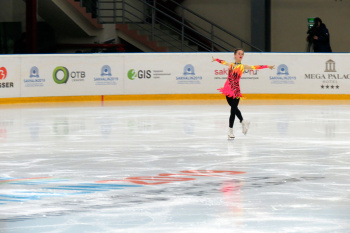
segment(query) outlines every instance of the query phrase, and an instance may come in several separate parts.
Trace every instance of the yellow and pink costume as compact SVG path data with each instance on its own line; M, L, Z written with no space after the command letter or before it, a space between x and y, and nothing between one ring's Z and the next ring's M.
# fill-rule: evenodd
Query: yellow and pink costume
M265 65L247 66L240 63L231 63L229 66L229 71L227 80L225 83L224 87L217 89L224 94L224 95L229 97L238 98L242 97L240 86L239 82L245 69L245 67L247 67L254 70L268 68L268 67L269 66ZM216 59L216 61L224 65L227 65L226 61L218 59Z

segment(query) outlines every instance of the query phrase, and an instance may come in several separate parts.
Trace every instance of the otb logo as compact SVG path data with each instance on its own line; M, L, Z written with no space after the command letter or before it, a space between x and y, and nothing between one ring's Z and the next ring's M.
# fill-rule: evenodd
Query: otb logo
M70 73L69 72L67 68L62 66L58 66L60 67L56 67L53 72L53 80L58 84L62 84L67 83L67 82L70 76L73 80L74 81L84 81L85 76L85 72L83 71L74 71Z
M5 67L1 67L0 70L0 80L2 80L6 79L7 75L7 71Z
M151 70L140 70L137 72L136 73L134 69L130 69L127 74L127 75L130 80L134 80L137 76L140 80L141 79L145 78L150 79L152 75L151 73Z
M53 73L53 78L56 83L59 84L67 83L69 76L69 72L67 68L62 66L58 66L60 67L56 67Z

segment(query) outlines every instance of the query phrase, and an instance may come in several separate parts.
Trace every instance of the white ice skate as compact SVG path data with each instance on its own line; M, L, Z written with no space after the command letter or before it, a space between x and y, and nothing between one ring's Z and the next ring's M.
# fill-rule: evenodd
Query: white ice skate
M228 135L228 139L234 139L235 137L233 132L233 128L229 128Z
M246 135L249 128L250 122L248 121L244 120L241 122L242 126L242 132L245 136Z

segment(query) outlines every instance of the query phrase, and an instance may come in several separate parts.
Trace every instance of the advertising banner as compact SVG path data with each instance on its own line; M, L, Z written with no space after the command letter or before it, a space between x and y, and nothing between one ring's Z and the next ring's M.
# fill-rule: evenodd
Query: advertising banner
M300 80L300 73L298 73L300 69L300 65L298 59L298 55L292 54L288 56L281 54L269 54L253 53L251 54L247 53L245 59L244 57L243 63L251 66L256 65L275 65L275 69L272 70L268 69L255 70L245 71L245 73L250 75L243 75L241 83L242 93L255 93L259 94L264 93L284 93L282 94L297 93L298 91L298 87Z
M311 56L303 58L304 69L299 70L301 78L300 76L301 81L300 90L301 93L331 94L350 94L350 73L349 62L350 58L349 54L333 54L331 53L328 55Z
M218 88L223 87L227 79L229 67L216 62L212 62L212 57L234 63L234 53L136 53L134 54L65 54L0 56L0 98L13 97L69 96L141 94L218 94ZM248 65L275 65L275 69L245 70L240 81L241 91L244 94L350 94L350 70L348 66L350 54L339 54L331 53L327 54L305 53L245 53L242 63Z
M267 94L271 93L280 94L350 94L350 70L347 66L346 61L350 58L350 54L318 54L312 53L308 54L302 53L246 53L242 63L249 65L276 65L274 70L265 69L259 70L245 70L240 82L242 93L248 93ZM227 67L214 70L215 75L214 79L226 81L228 71ZM219 53L215 55L224 60L228 55ZM235 61L231 53L226 61L232 62ZM215 68L219 67L216 64Z
M125 70L127 77L125 80L125 94L188 94L213 93L217 93L216 89L220 87L222 80L218 81L214 79L213 68L215 67L212 62L211 54L207 53L191 53L187 54L179 53L174 53L170 54L161 54L129 55L125 57Z
M174 56L170 56L166 54L131 54L125 56L124 61L124 88L126 94L173 94L177 92L173 87L174 80L173 79L173 75L176 70L177 64L173 64L176 60Z
M88 95L117 95L124 94L123 89L123 57L115 55L94 55L90 54L84 55L52 55L24 56L22 59L21 71L22 70L22 97L47 96L65 96Z
M0 56L0 98L19 97L20 95L20 71L21 73L20 64L20 57L18 56L12 56L6 55L4 56Z

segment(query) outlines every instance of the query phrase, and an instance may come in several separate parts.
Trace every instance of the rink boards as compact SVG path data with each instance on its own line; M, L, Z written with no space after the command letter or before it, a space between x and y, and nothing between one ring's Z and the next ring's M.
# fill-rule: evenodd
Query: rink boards
M228 67L215 62L211 62L213 56L229 62L233 61L233 53L136 53L132 54L61 54L39 55L10 55L0 56L0 98L29 97L53 97L68 96L73 97L83 96L100 98L100 96L123 96L172 94L176 95L191 94L218 94L217 89L223 86L227 78ZM288 53L246 53L243 63L250 65L275 65L276 69L272 70L267 69L259 70L245 71L240 83L242 92L246 94L279 94L283 95L294 94L303 96L313 94L329 96L350 94L350 71L349 66L350 54L346 53L342 54Z

